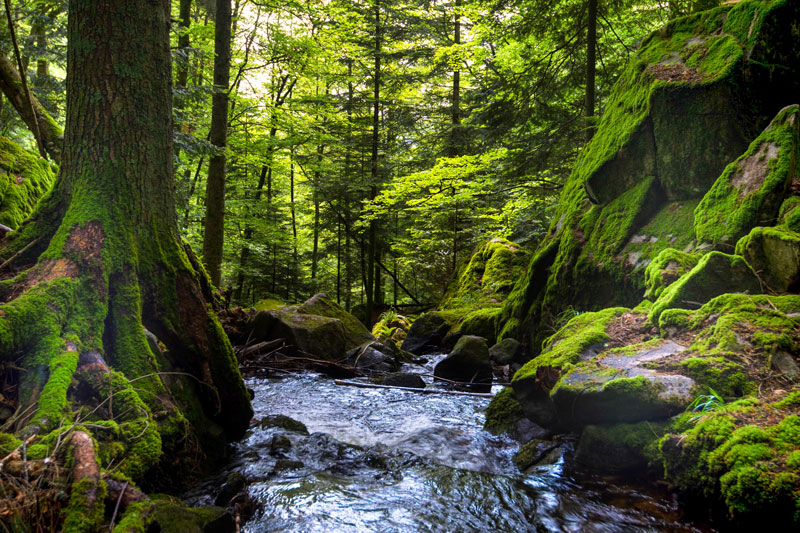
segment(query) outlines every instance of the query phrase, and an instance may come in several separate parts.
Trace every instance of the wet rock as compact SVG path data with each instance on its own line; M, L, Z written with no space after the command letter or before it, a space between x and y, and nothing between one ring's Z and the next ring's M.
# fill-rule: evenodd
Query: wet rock
M510 338L506 338L489 348L489 356L492 361L499 365L507 365L515 362L520 363L524 352L523 347L516 339Z
M236 519L231 512L225 512L215 519L205 524L202 530L205 533L234 533L240 530L238 526L237 527Z
M274 435L270 442L270 454L273 455L283 454L284 452L289 451L292 447L291 441L287 436L283 435Z
M547 440L533 440L523 445L515 455L513 459L514 463L521 471L525 471L532 467L544 464L551 464L553 460L548 460L553 452L561 447L561 443Z
M795 292L800 288L800 234L795 232L778 228L762 227L756 227L746 236L737 243L736 252L744 257L747 261L759 275L767 287L776 293Z
M272 470L272 473L276 473L287 470L294 470L303 468L305 465L302 461L283 458L277 460Z
M259 424L262 428L275 427L298 433L305 435L309 435L307 427L301 422L284 415L269 415L262 418Z
M215 500L214 506L227 507L232 499L247 488L247 480L245 476L237 472L235 472L228 476Z
M348 352L346 362L358 369L369 371L381 371L383 372L395 370L400 366L397 349L392 346L387 345L378 341L370 341Z
M457 343L452 352L444 359L438 363L434 369L434 376L436 377L463 383L472 383L475 390L487 391L491 389L492 373L486 339L474 336L463 336Z
M800 369L794 357L786 351L777 351L771 358L770 362L773 369L792 382L796 382L800 373Z
M401 347L402 350L410 352L416 355L422 355L427 353L431 353L439 349L443 340L450 328L450 324L440 315L435 312L423 313L419 318L417 318L411 326Z
M644 421L636 424L592 425L588 425L583 429L575 456L577 461L590 468L609 473L623 473L647 469L648 459L645 451L647 447L653 445L664 433L665 423Z
M391 374L379 381L380 384L390 386L417 388L421 389L425 388L425 383L421 377L417 374L409 373L394 373L396 374Z

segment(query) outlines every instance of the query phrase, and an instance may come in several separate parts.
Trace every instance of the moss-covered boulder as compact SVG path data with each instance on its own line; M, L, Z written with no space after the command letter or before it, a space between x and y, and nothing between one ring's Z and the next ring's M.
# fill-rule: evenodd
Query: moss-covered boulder
M521 344L516 339L506 338L490 347L489 350L489 354L491 361L498 365L507 365L515 363L520 363L524 353L524 350Z
M55 180L55 173L47 161L25 150L5 137L0 137L0 223L14 230L30 215L40 198L49 191Z
M412 324L412 320L393 311L388 311L383 313L378 321L373 325L372 334L376 339L385 344L390 344L398 348L401 347Z
M752 142L746 152L728 166L703 198L695 211L694 223L695 233L700 242L731 245L755 227L774 224L777 218L788 187L795 176L800 126L800 106L792 105L782 110L761 135Z
M114 529L118 533L137 533L145 531L159 531L165 533L204 533L209 531L232 532L237 530L236 520L233 515L221 507L211 507L191 508L186 506L179 501L166 497L161 497L132 505L127 509Z
M296 307L295 312L300 314L321 316L335 319L341 322L344 329L345 341L345 349L349 350L361 345L366 342L374 341L374 337L363 323L323 293L320 293L315 295L302 304Z
M322 316L290 312L283 309L273 311L259 311L250 318L247 325L248 335L252 342L268 341L283 338L287 345L301 354L305 354L325 360L339 360L344 358L348 344L343 324L340 320Z
M778 225L800 234L800 195L794 195L787 198L782 205L779 214Z
M652 300L656 300L666 288L679 279L697 265L700 256L694 254L690 254L676 250L672 248L666 248L659 253L647 267L645 273L645 289L644 297Z
M675 20L645 39L637 54L619 80L593 138L582 151L562 193L554 219L525 273L509 296L499 320L500 336L523 339L535 353L548 333L545 329L568 306L583 311L614 305L632 306L640 301L645 287L645 268L665 247L689 252L695 249L695 214L708 211L697 207L731 162L741 155L777 114L773 127L764 134L785 137L796 111L780 110L794 103L800 86L796 73L800 67L800 8L796 2L746 0ZM757 212L776 211L780 203L780 187L768 185L779 175L768 160ZM739 206L751 201L740 198Z
M702 257L694 268L664 290L660 296L653 305L649 315L650 319L655 323L664 310L672 308L682 308L686 309L698 307L715 297L727 293L739 292L753 294L761 293L761 284L756 274L748 263L740 255L730 255L719 252L710 252Z
M475 390L486 391L490 390L493 377L489 357L488 348L485 338L467 335L460 338L452 351L434 367L434 377L466 384L469 383L471 388Z
M461 266L457 275L440 304L440 309L453 309L467 307L478 307L496 305L504 301L529 262L530 252L505 239L494 238L478 246L465 264Z
M773 527L796 525L800 517L800 398L800 390L788 394L784 393L761 399L747 398L700 413L688 413L670 428L658 445L666 479L684 492L704 498L722 500L728 511L730 517L742 523L763 521L763 516L769 516Z
M738 242L736 248L736 253L744 257L755 270L767 288L777 293L796 292L800 289L800 233L784 229L768 227L756 227Z

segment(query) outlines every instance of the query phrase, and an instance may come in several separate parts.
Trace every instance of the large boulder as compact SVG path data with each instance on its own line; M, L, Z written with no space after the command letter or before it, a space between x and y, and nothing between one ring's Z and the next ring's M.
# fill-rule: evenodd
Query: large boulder
M259 311L251 317L247 324L248 336L253 343L283 338L288 346L300 353L324 360L339 360L345 357L347 342L344 326L340 320L323 316L295 313L285 310Z
M479 337L466 335L460 338L451 353L434 367L434 377L464 383L470 383L473 390L487 391L491 389L492 378L493 378L486 339Z
M796 2L747 0L675 20L645 39L626 71L620 77L593 138L582 151L566 183L551 226L532 257L529 267L509 296L498 322L500 338L515 337L536 352L561 312L569 306L582 311L613 305L635 306L642 298L646 267L666 247L690 253L697 248L696 227L711 245L729 246L723 250L730 252L737 238L771 214L775 219L788 178L785 168L790 155L791 130L796 126L796 108L782 109L796 102L800 80L795 74L800 68L800 45L796 35L800 22L800 8ZM721 238L706 238L708 231L721 231L713 214L741 219L727 243ZM726 198L727 211L712 208L711 198ZM748 153L748 146L774 118L773 124ZM748 176L743 182L737 175L745 169ZM744 153L742 159L722 171Z
M390 346L375 340L365 343L351 350L347 354L347 363L358 369L369 371L377 371L384 372L397 370L401 364L400 353L398 349L392 345Z
M361 345L366 342L375 340L372 334L363 323L323 293L318 293L306 301L295 308L295 312L300 314L321 316L335 319L340 321L343 327L346 343L346 349L349 350Z
M772 225L777 218L787 190L795 175L796 161L798 150L798 132L800 128L800 106L792 105L782 110L762 133L750 145L746 152L726 168L703 198L695 211L694 222L695 235L700 242L732 245L756 226Z

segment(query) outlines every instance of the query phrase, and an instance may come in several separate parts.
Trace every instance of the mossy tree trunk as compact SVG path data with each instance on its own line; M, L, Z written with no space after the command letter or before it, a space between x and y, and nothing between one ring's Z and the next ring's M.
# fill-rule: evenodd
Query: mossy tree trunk
M6 303L0 305L0 362L19 366L18 409L10 423L16 436L34 436L32 442L52 446L68 439L67 432L91 434L100 472L112 467L151 488L178 486L175 467L186 466L179 474L184 480L222 456L225 441L242 436L253 413L229 343L210 305L212 295L206 274L179 238L174 196L169 35L170 7L168 0L73 0L69 1L66 134L62 163L53 193L5 246L9 250L29 248L41 254L12 280L0 282L0 294ZM103 520L103 478L74 479L67 527L90 530ZM162 352L155 341L148 343L145 327L167 348ZM18 255L18 262L30 259L31 253Z

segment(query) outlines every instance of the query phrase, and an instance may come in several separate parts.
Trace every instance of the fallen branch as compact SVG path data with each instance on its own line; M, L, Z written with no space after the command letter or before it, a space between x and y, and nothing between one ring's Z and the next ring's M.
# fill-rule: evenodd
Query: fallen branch
M480 393L455 391L427 388L416 388L396 386L382 385L367 383L356 382L340 380L337 379L333 381L337 385L364 388L393 389L426 394L443 394L469 396L476 397L491 398L495 395L491 393Z
M240 360L246 359L253 354L260 355L260 352L265 351L272 351L275 347L279 348L285 345L285 340L281 338L270 341L266 341L255 344L251 346L244 346L237 354Z

